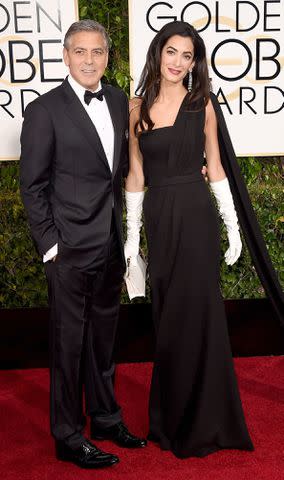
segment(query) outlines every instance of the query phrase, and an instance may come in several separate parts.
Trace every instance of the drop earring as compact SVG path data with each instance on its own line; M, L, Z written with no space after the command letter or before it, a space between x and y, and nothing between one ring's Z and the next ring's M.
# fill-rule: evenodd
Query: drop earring
M193 71L189 70L188 75L188 91L191 92L192 90L192 82L193 84L192 72Z

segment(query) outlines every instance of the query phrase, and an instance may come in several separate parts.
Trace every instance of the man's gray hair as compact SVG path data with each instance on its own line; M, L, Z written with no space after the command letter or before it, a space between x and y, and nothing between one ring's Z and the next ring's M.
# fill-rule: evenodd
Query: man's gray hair
M86 20L81 20L73 23L69 28L65 35L64 42L64 46L67 50L70 46L70 38L75 34L79 32L96 32L101 34L105 40L107 52L109 50L110 44L110 40L108 35L103 25L93 20L89 19L84 19Z

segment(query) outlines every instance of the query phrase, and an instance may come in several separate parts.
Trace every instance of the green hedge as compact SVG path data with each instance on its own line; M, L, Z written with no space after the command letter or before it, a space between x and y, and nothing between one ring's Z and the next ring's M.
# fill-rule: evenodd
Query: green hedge
M17 162L0 162L0 307L7 308L42 306L47 305L47 294L42 262L38 256L31 239L19 193L19 166ZM284 209L283 168L280 159L260 159L249 158L241 159L240 163L274 267L278 272L280 281L284 286L284 274L283 270L284 260L283 244L284 234L283 219ZM128 0L79 0L79 10L80 18L94 18L106 26L111 39L112 49L110 55L109 66L106 72L107 81L124 89L128 94L130 81L128 55ZM232 267L227 267L223 260L221 268L222 287L224 298L256 298L263 297L264 293L253 268L247 251L245 247L241 259ZM122 296L122 303L128 302L125 289ZM223 251L227 246L223 228ZM143 234L142 247L146 254L145 238ZM146 301L149 301L149 287ZM139 299L135 302L145 301Z
M283 247L284 235L284 197L283 174L283 164L280 158L270 159L243 158L238 160L249 191L250 196L271 260L276 271L281 284L284 288L284 251ZM256 274L244 241L243 240L244 248L241 257L233 267L228 267L223 261L221 267L222 290L225 298L260 298L264 296L264 291ZM223 252L227 245L225 232L223 226L222 239Z
M130 85L129 62L129 56L128 15L128 0L79 0L79 15L81 19L88 18L92 18L104 25L107 30L110 37L111 47L109 58L109 63L105 75L108 81L114 85L124 89L128 94Z
M0 238L0 306L6 308L42 306L47 305L47 294L42 262L38 256L30 236L24 211L19 193L19 166L17 162L1 162L0 167L0 223L1 227ZM240 164L247 183L252 200L274 267L278 272L280 281L284 287L284 253L283 249L284 231L284 195L283 180L280 162L276 159L270 160L260 159L241 159ZM225 298L260 298L265 295L256 275L246 248L245 248L239 261L232 267L228 267L223 260L221 267L222 289ZM223 249L227 249L226 235L223 227ZM124 290L122 297L122 302L127 304L127 296ZM142 247L146 254L145 238L143 234ZM149 286L148 291L147 301L149 301ZM139 299L135 302L145 301Z

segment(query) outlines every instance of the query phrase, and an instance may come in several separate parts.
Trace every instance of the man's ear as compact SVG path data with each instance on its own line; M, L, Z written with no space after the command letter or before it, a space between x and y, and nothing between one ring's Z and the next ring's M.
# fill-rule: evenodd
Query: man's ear
M68 51L64 46L63 51L63 56L64 62L66 66L69 66L69 56Z

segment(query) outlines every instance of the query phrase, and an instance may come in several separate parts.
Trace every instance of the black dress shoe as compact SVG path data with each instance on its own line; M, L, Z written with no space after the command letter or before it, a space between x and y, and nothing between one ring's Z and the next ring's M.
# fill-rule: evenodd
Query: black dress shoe
M150 432L149 432L147 436L147 440L157 443L159 442L159 437L154 434Z
M103 452L90 442L86 438L77 449L72 449L62 441L56 441L55 445L56 451L56 458L59 460L72 462L82 468L92 469L97 468L101 468L111 466L115 464L119 461L118 457L112 454Z
M130 448L141 448L147 446L147 440L139 438L130 433L128 429L124 423L120 422L110 427L103 429L99 428L91 421L91 439L103 440L107 439L112 441L121 447Z

